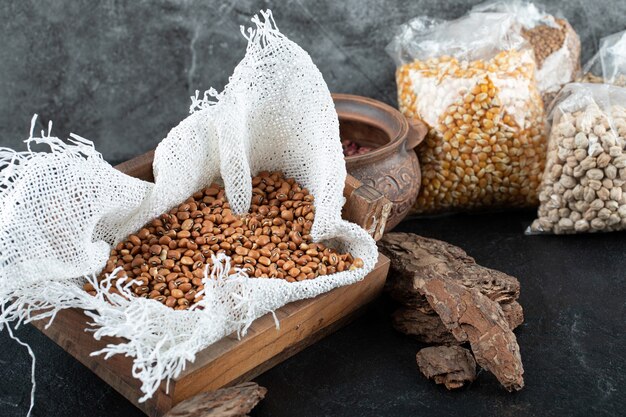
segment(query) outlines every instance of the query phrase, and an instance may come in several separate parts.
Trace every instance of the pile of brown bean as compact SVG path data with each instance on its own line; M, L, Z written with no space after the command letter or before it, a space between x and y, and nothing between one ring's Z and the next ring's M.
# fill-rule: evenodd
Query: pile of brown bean
M203 298L198 293L204 288L202 281L207 267L213 265L212 256L221 253L231 257L231 274L242 268L250 277L283 279L290 282L299 281L362 267L363 261L348 254L342 254L320 243L313 243L310 233L314 219L313 196L291 178L285 179L281 173L262 172L252 178L253 194L249 213L243 216L236 216L232 213L223 188L215 184L196 193L180 205L150 222L137 232L115 246L99 279L103 279L116 268L122 267L115 279L130 279L140 281L131 286L135 296L153 299L175 309L184 310ZM87 282L83 288L94 296L95 288Z

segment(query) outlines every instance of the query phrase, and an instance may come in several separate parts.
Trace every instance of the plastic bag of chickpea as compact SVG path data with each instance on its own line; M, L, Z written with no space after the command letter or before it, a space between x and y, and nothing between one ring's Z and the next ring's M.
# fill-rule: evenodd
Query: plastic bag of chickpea
M583 75L579 81L589 83L603 83L610 84L622 87L626 87L626 31L622 31L608 36L601 39L598 52L594 56L585 66L583 70Z
M502 0L491 0L473 7L470 13L510 13L521 26L521 34L529 43L534 50L537 67L537 83L546 107L552 101L562 86L573 81L580 70L580 57L581 49L579 37L566 19L556 17L546 12L543 6L535 3L521 0L508 1Z
M566 85L556 98L549 117L552 124L550 134L546 168L539 192L540 205L537 218L527 230L527 234L544 233L564 234L573 233L613 231L626 229L626 88L603 84L575 83Z
M544 108L535 79L536 67L533 52L521 34L519 26L510 14L480 13L449 22L420 16L402 27L387 49L398 65L396 77L400 110L408 117L421 119L430 127L426 139L417 151L423 172L422 185L414 210L417 214L501 207L523 207L537 205L536 191L545 162Z

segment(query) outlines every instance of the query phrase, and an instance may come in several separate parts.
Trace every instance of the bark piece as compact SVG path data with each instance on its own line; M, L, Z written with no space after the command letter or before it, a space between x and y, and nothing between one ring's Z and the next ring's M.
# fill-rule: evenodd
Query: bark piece
M445 326L439 316L433 311L429 314L423 312L412 307L401 307L392 314L392 323L395 329L400 332L413 337L420 342L430 344L457 345L460 343ZM513 330L523 323L523 311L521 305L517 302L510 303L501 305L502 310L509 325L509 328Z
M505 274L478 266L463 250L443 242L406 233L390 233L385 235L379 243L380 250L391 259L391 273L410 281L415 292L425 297L431 307L440 317L444 325L459 342L469 342L477 362L480 366L494 374L502 385L509 391L522 389L523 385L523 369L517 341L498 302L506 298L514 300L519 293L519 284L516 279ZM487 295L481 292L476 284L491 277L492 284Z
M478 365L493 373L504 387L509 391L522 389L523 385L523 368L516 338L510 329L499 304L489 299L475 289L468 289L462 285L452 282L447 282L443 279L425 279L416 277L415 282L416 286L421 289L446 326L459 341L469 341Z
M394 328L402 333L415 337L418 341L429 344L459 345L460 343L445 326L440 318L436 313L430 314L426 314L411 307L407 308L403 307L395 311L392 317L392 321Z
M253 382L246 382L233 387L225 388L210 392L201 393L191 398L180 403L163 416L165 417L245 417L255 407L258 402L264 398L267 391L266 389Z
M414 271L433 273L440 277L459 282L468 288L477 288L482 293L491 299L500 303L510 303L519 297L520 285L517 279L505 273L478 265L464 250L448 243L407 233L388 233L379 243L380 250L386 254L393 250L398 251L411 252L413 260L407 259L402 270L398 270L399 276L391 274L387 282L386 287L392 297L406 306L414 306L428 313L428 304L421 293L414 288L411 281Z
M517 301L513 301L513 302L500 305L509 325L512 330L518 327L524 322L524 318L523 309L521 305Z
M443 384L449 389L456 389L462 387L465 383L474 381L476 377L476 363L470 351L460 346L435 346L425 348L419 351L416 356L417 363L420 370L427 378L432 379L438 384Z

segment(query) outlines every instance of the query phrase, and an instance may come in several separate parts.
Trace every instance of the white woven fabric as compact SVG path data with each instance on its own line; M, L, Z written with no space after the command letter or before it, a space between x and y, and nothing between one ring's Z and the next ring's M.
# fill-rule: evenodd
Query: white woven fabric
M338 120L328 88L308 54L278 31L269 11L252 19L256 26L244 33L249 42L246 53L224 91L193 98L192 114L171 131L156 149L154 164L155 184L149 183L122 174L105 162L90 142L75 135L66 143L43 132L40 138L27 139L28 151L18 153L8 149L0 149L0 301L5 305L0 316L0 327L14 320L18 323L55 315L61 309L75 306L86 310L94 322L94 337L117 336L127 340L93 354L124 354L134 357L133 375L142 381L143 401L153 395L162 380L177 376L199 351L232 332L244 333L253 320L290 302L314 296L340 286L357 282L373 269L377 257L376 244L362 228L341 219L346 171L339 137ZM364 260L364 268L296 283L273 279L249 279L243 274L226 277L220 263L205 276L205 296L202 310L175 311L153 300L108 295L105 283L94 298L81 290L86 278L95 284L95 276L104 266L113 245L159 214L180 203L194 192L221 178L234 211L241 213L248 209L251 198L251 175L261 170L281 170L308 188L315 198L316 217L311 234L316 241L321 240ZM30 146L39 143L49 146L52 152L34 152Z

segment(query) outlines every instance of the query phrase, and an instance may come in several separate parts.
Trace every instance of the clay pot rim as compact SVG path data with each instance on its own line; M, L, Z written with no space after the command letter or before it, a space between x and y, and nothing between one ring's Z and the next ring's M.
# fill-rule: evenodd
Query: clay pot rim
M407 119L396 109L391 106L379 101L370 98L357 95L347 94L334 94L333 92L332 96L338 116L341 121L346 121L357 122L372 126L380 130L389 138L389 142L362 155L345 156L346 163L352 165L367 163L377 160L389 154L397 152L399 148L407 142L411 127Z

